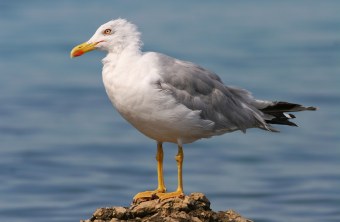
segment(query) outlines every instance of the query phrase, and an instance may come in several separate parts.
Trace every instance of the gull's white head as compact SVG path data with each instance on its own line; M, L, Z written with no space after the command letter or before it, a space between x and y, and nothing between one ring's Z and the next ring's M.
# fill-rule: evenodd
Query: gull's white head
M87 52L97 49L106 51L110 53L118 53L122 52L125 48L139 49L141 45L140 37L140 33L137 31L137 27L133 24L129 22L124 19L115 19L117 20L112 20L100 26L92 37L88 41L77 46L72 49L70 56L75 57L80 56Z

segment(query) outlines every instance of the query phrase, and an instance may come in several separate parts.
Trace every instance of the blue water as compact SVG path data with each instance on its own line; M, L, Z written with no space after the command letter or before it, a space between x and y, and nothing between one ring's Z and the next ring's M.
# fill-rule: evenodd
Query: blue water
M204 192L211 201L213 210L235 209L243 215L256 221L270 222L291 221L307 222L320 221L336 222L340 221L340 60L340 1L178 1L37 1L26 1L0 1L0 220L15 222L29 221L40 222L66 222L89 218L96 208L115 205L128 206L134 193L156 187L155 142L143 136L121 118L112 107L106 95L102 84L100 59L105 55L101 52L92 52L76 59L69 59L69 52L72 47L89 39L100 24L117 17L127 18L138 25L142 34L145 50L159 51L179 58L195 62L218 73L226 84L240 86L252 91L257 98L285 100L320 107L317 112L298 113L296 121L301 127L279 127L282 133L278 134L253 129L244 134L238 132L201 141L185 146L184 178L185 192ZM175 144L165 144L165 167L166 183L169 190L176 189Z

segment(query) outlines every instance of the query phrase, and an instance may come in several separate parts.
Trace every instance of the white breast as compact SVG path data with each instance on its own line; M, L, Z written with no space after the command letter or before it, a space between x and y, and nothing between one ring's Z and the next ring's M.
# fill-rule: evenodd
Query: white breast
M103 80L106 91L112 103L123 117L142 133L155 140L165 142L172 142L176 143L180 141L184 143L192 142L203 137L208 137L212 136L210 130L214 124L211 121L203 120L199 117L200 112L191 110L175 101L172 96L163 92L157 87L156 82L160 79L156 66L157 60L151 55L145 55L143 56L129 57L125 60L121 58L117 63L104 63L103 74Z

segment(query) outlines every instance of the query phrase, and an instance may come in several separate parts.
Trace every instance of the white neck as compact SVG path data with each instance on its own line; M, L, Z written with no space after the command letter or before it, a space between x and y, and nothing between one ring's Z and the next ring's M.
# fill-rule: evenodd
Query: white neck
M102 59L102 62L104 66L109 66L112 68L114 68L119 61L124 60L129 60L129 58L134 58L132 57L140 56L142 53L140 49L140 46L135 44L131 44L123 49L124 50L114 50L107 53L106 57Z
M135 69L138 63L140 58L142 57L142 53L139 48L133 47L128 47L119 53L115 52L109 52L106 57L102 60L103 66L102 75L103 81L107 94L111 101L115 106L118 106L120 99L123 100L121 96L126 94L122 93L128 91L129 85L133 79L130 75L131 74L130 70Z

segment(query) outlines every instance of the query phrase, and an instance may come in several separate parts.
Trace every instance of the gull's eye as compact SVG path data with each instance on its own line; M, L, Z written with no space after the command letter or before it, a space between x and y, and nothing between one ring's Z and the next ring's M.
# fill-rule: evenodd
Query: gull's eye
M112 33L112 30L110 29L105 29L103 32L104 35L108 35Z

